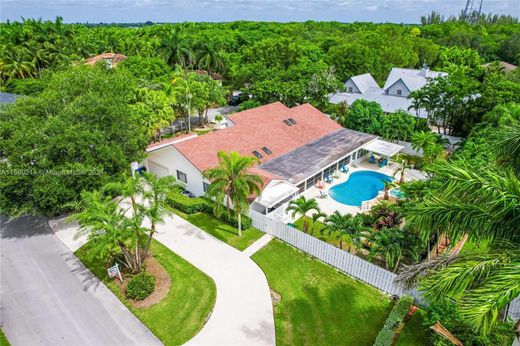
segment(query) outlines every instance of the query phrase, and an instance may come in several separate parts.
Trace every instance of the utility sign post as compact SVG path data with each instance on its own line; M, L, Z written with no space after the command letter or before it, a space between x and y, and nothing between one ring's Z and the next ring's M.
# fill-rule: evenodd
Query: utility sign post
M114 266L107 269L109 277L110 278L112 278L116 276L116 274L119 278L121 282L123 282L121 274L119 268L118 264L117 262Z

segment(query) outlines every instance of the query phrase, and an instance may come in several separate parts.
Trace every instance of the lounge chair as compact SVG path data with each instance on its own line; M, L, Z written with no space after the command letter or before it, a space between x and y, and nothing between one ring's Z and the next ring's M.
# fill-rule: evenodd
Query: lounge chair
M322 189L324 188L324 183L320 180L318 180L315 185L317 187L315 188Z
M349 172L349 168L347 167L343 164L342 166L341 164L340 170L341 172L347 174Z
M376 161L376 159L374 155L371 155L368 161L370 163L375 163Z
M319 191L319 198L327 198L328 196L324 191L320 190Z
M378 166L380 167L382 167L388 164L387 163L388 161L386 159L382 159L384 160L379 161Z
M324 181L327 183L329 183L329 184L333 182L333 178L329 175L328 175L324 177Z

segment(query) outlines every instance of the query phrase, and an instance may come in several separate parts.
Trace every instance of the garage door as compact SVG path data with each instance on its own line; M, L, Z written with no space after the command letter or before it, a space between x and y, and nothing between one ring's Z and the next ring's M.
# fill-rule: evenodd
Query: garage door
M163 177L169 175L169 169L155 162L148 160L148 165L150 172L154 174L159 177Z

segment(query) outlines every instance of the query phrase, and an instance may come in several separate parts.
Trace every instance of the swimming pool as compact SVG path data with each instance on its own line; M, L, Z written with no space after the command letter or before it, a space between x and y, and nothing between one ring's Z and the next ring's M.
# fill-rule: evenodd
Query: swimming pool
M376 197L380 191L384 189L384 181L392 181L393 179L389 176L378 172L364 170L351 173L347 181L332 187L329 191L329 195L335 200L346 205L357 206L361 206L362 202Z

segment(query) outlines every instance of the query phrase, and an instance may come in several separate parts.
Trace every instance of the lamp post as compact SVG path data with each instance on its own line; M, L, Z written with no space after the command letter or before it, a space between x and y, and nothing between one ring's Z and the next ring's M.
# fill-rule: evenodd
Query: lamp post
M187 96L188 112L188 133L192 132L191 131L191 101L192 97L191 93L187 93L186 98Z

